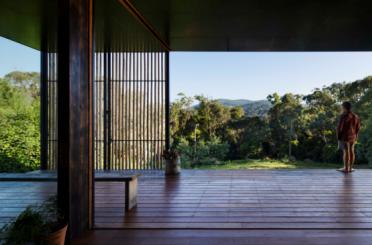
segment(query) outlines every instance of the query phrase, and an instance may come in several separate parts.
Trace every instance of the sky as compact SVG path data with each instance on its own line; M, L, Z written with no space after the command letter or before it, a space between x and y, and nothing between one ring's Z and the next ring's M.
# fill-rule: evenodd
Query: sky
M289 92L301 94L308 94L315 88L320 88L335 82L352 81L372 75L372 52L267 52L205 53L179 53L175 52L170 55L170 65L171 95L172 99L176 98L178 93L182 92L189 96L197 94L201 94L216 99L220 98L257 100L266 99L267 95L276 92L283 94Z
M0 77L2 77L8 73L15 70L28 71L40 71L40 52L36 50L17 43L4 38L0 37Z
M176 52L172 52L170 56L170 76L171 100L177 99L177 94L182 92L189 96L202 94L215 99L219 98L240 99L260 100L275 92L282 94L289 92L301 94L308 94L315 88L319 88L334 82L352 81L372 75L372 52L268 52ZM29 71L40 71L40 53L35 50L0 37L0 77L14 70Z

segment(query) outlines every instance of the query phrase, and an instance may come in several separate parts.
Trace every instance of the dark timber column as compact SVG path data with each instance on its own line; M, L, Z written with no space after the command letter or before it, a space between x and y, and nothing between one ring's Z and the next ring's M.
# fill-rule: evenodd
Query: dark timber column
M165 148L168 149L170 148L170 94L169 67L169 53L168 50L165 54L165 140L166 140L165 144Z
M91 227L92 217L93 180L92 147L92 51L92 0L58 0L58 120L58 135L59 139L58 146L58 203L64 214L69 224L69 239L74 238L80 235L84 231Z
M105 48L104 57L104 170L108 170L111 169L111 68L112 70L111 61L111 53L108 48Z
M47 53L46 48L43 47L41 54L41 65L40 88L40 153L41 169L45 171L48 167L48 79L47 75L48 67Z

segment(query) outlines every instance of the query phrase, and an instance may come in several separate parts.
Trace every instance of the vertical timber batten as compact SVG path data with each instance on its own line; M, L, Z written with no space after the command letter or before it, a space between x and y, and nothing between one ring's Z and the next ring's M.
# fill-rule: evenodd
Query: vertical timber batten
M165 52L165 78L165 142L165 147L167 150L170 149L170 82L169 77L170 68L169 55L169 51Z
M95 170L129 170L162 169L162 160L161 156L163 148L169 148L169 105L169 72L167 53L163 51L145 51L128 48L120 51L105 49L104 52L96 53L96 60L101 60L103 64L96 66L94 83L95 93L94 101L96 105L94 113L95 125Z
M40 166L41 170L48 170L48 68L48 54L45 47L43 47L40 58L41 62L40 89L40 162L41 162Z
M104 165L103 169L105 170L109 170L111 165L111 152L110 148L111 142L111 136L110 138L111 132L111 89L110 83L111 77L111 53L107 47L104 52L104 68L103 70L104 76L104 129L103 136L104 134L104 160L103 165Z
M163 150L170 147L169 108L170 104L169 91L169 51L162 46L156 38L146 37L139 35L135 43L125 34L117 35L114 43L110 43L110 31L105 30L102 37L103 43L98 42L94 55L94 68L93 79L92 110L93 138L94 166L95 170L116 170L161 169L163 164L161 155ZM61 120L57 120L65 114L63 107L59 113L58 109L62 102L68 99L63 91L59 91L58 86L65 86L57 83L58 68L59 60L63 59L54 50L46 49L46 64L47 94L46 98L48 106L45 113L47 128L42 135L47 136L41 144L45 146L47 158L47 169L53 170L57 168L58 142L58 135L66 136L67 129L61 129L70 120L65 116ZM68 14L59 25L65 26L70 15ZM60 37L59 41L65 43L69 42L69 37ZM67 28L63 27L62 34L67 33ZM59 76L68 79L65 72ZM137 25L141 29L147 32L143 26ZM56 130L61 123L60 130Z
M93 179L92 150L92 66L93 38L92 8L93 0L58 0L58 32L57 36L58 64L58 134L59 138L58 147L58 205L69 225L69 239L75 238L91 227L92 223Z

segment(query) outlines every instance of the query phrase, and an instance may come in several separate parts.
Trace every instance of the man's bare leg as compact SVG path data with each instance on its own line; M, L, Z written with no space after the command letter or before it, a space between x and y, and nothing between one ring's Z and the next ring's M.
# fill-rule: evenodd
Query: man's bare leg
M353 142L351 143L350 144L350 154L349 152L350 156L350 171L351 171L355 170L353 169L355 161L355 151L354 147L355 143Z
M349 158L348 153L347 144L345 144L343 150L343 159L344 167L340 169L339 170L339 171L346 172L348 171L348 160Z
M352 152L351 148L351 144L352 143L348 142L344 145L346 145L346 160L345 158L346 162L346 172L349 173L352 171L352 155L351 157Z

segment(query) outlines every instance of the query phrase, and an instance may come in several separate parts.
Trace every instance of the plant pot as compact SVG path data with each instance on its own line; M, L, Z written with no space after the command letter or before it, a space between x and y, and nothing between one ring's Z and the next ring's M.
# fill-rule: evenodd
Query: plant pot
M180 173L181 169L180 158L178 157L174 159L166 159L165 162L165 174L168 175L178 175Z
M52 245L64 245L65 243L66 234L68 226L67 223L65 226L64 224L61 228L50 234L42 237L41 239L43 243L43 244Z

